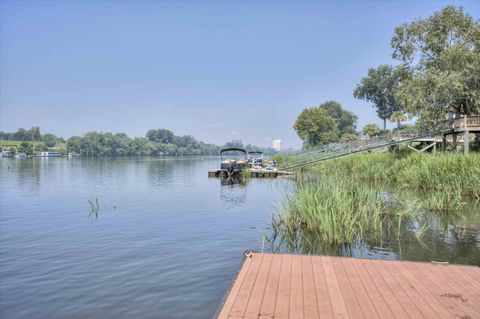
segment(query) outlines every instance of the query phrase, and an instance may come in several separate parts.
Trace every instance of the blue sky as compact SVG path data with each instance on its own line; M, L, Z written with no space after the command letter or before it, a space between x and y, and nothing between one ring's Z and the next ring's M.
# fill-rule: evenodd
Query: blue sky
M298 147L302 144L291 127L303 108L317 105L328 100L335 100L359 116L359 128L370 122L381 123L368 103L352 98L353 89L370 67L392 62L390 42L394 27L419 17L426 17L449 4L460 5L475 18L479 19L480 1L449 2L439 1L237 1L233 2L213 1L0 1L0 130L13 131L20 127L40 126L43 131L67 137L94 130L106 132L124 132L132 136L143 136L149 128L167 128L178 134L189 134L207 142L222 143L234 139L241 139L246 143L268 146L273 138L281 138L285 147Z

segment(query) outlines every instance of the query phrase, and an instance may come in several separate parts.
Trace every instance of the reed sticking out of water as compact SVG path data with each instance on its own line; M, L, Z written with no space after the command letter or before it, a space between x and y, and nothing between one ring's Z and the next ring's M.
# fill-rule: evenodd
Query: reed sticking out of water
M316 182L310 182L299 184L294 194L287 194L282 205L280 212L273 217L272 225L273 233L270 241L275 241L278 236L287 241L287 246L297 246L296 242L314 239L320 242L338 246L351 243L358 238L366 237L375 232L381 232L382 225L381 221L388 208L382 199L382 192L377 188L365 188L353 182L347 180L331 178L323 178Z
M98 218L99 214L99 204L98 199L97 197L94 201L88 200L88 201L90 205L91 210L89 215L88 216L88 217L95 216L96 220Z
M242 170L240 174L240 178L243 183L247 183L250 180L251 176L251 172L250 168L246 168Z

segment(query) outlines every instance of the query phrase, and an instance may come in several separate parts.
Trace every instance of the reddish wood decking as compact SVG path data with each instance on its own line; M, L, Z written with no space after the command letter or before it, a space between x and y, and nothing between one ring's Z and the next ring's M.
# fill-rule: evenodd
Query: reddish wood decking
M446 265L401 261L388 261L319 256L277 254L250 253L245 260L219 314L219 319L235 318L406 318L480 318L480 268L472 266Z

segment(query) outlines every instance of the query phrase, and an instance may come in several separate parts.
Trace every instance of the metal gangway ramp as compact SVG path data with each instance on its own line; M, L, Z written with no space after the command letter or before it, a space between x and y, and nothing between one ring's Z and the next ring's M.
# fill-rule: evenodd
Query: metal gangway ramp
M288 170L318 163L324 161L346 156L362 152L367 152L372 150L405 144L430 138L437 136L444 136L452 131L451 129L439 131L415 134L407 136L401 135L390 135L377 137L366 140L358 140L346 143L331 143L318 148L284 155L283 162L284 163L281 167L282 170Z

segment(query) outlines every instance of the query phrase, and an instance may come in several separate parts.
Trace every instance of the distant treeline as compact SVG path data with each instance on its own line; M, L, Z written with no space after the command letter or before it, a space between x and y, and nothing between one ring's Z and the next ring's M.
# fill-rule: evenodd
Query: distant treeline
M149 130L144 137L136 137L132 138L123 133L113 133L89 132L82 136L74 136L67 139L50 134L41 135L39 127L32 127L29 131L22 128L13 133L0 132L0 140L11 141L23 141L19 145L19 151L27 153L31 153L35 151L43 151L54 147L64 153L69 152L76 152L86 156L181 156L204 155L218 155L220 150L225 147L243 147L250 151L262 151L266 154L273 154L276 152L271 148L262 148L251 145L244 146L241 141L233 141L221 146L202 142L189 135L179 136L168 130L164 129Z

